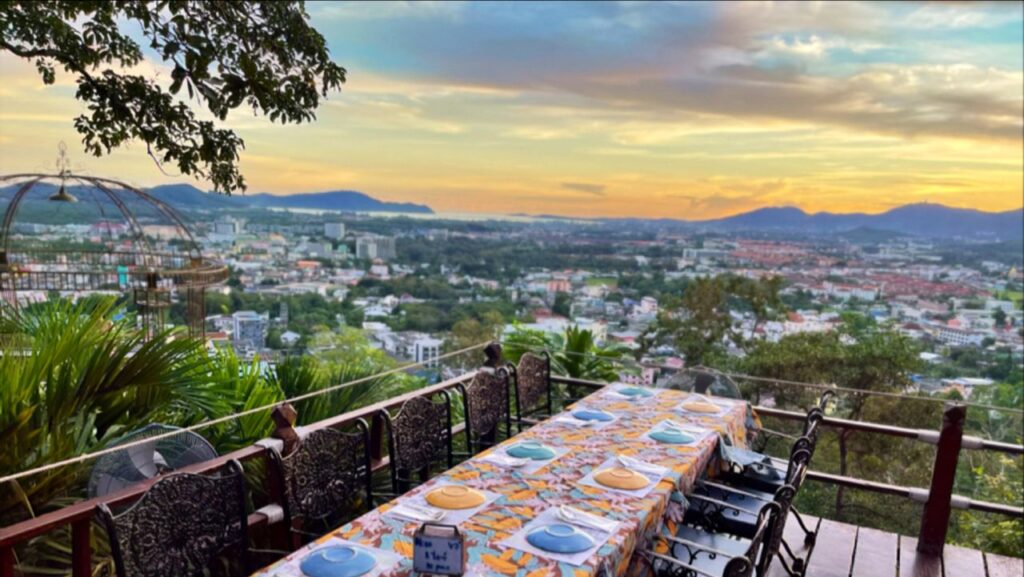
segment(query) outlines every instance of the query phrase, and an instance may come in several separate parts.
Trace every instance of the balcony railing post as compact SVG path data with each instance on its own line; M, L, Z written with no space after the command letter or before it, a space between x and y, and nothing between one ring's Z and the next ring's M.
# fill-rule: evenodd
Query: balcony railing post
M9 546L0 547L0 577L14 577L14 562L15 560L13 547Z
M88 517L72 522L71 528L72 538L72 577L91 577L92 573L91 524L91 518Z
M944 408L943 419L938 441L932 480L923 513L917 548L917 552L938 556L942 554L948 529L951 512L951 501L963 435L963 425L966 414L966 406L961 404L947 403Z
M288 455L296 449L301 441L297 432L294 428L297 418L297 412L291 404L287 403L283 403L274 408L271 414L272 419L275 424L275 429L273 433L273 437L283 441L282 455Z
M370 425L370 439L371 459L375 462L379 462L384 456L384 432L385 424L382 412L377 412L372 418Z
M288 455L298 449L301 439L294 426L297 421L297 410L289 403L281 403L272 412L272 419L275 423L273 437L283 442L282 455ZM282 484L283 480L279 474L268 474L265 478L267 484L265 488L271 497L271 502L282 503L287 498L286 489ZM276 545L290 548L298 543L292 543L292 528L280 523L271 525L270 532L271 538ZM265 457L265 462L269 463L269 457Z

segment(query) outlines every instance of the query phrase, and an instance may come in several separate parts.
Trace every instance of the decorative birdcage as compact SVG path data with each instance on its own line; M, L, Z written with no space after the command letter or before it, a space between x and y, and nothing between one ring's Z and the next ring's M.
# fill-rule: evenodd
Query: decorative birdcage
M97 293L127 294L134 304L141 327L148 338L162 331L173 302L184 304L184 314L191 336L204 335L205 289L224 282L230 273L225 265L206 258L180 216L168 204L122 181L72 173L67 169L63 146L57 174L19 174L0 176L0 202L7 201L0 233L0 293L12 311L55 293L69 297ZM67 235L53 235L55 222L73 230L78 241L67 242ZM30 224L31 219L49 221L47 225ZM31 214L23 221L15 221L26 212Z

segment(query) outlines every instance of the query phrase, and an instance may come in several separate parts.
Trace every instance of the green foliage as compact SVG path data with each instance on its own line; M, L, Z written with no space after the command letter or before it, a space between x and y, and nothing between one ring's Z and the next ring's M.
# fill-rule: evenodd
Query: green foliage
M625 357L628 351L620 347L601 347L596 344L592 332L573 326L567 329L564 334L555 334L532 330L519 327L504 340L504 356L513 363L517 363L520 357L527 352L547 351L551 358L551 373L582 379L601 381L615 381L618 377L618 362Z
M775 343L759 341L741 363L742 371L753 376L817 384L830 384L857 390L881 392L903 392L910 383L910 376L919 364L916 345L907 337L888 329L854 323L853 330L859 333L856 337L847 332L805 333L786 336ZM928 486L934 451L918 444L910 445L899 439L844 430L834 434L822 435L814 459L814 469L848 476L909 486ZM906 512L876 495L857 492L849 494L842 486L830 492L818 487L809 490L803 504L814 514L871 526L905 531ZM843 392L836 410L840 417L914 428L935 428L942 418L940 403L862 395ZM763 382L752 382L744 385L746 395L759 402L764 397L771 397L777 406L806 409L820 394L820 390ZM779 456L789 449L783 445L774 448ZM834 498L834 507L830 506L826 494Z
M567 318L571 318L572 295L565 292L557 292L552 306L552 312Z
M484 312L480 319L472 318L467 318L459 321L453 326L450 337L447 342L448 350L460 350L468 347L498 339L504 326L504 319L500 312L496 310Z
M320 97L344 83L346 70L331 61L324 38L307 23L308 16L301 2L192 3L161 1L132 2L5 2L0 9L0 48L35 64L45 84L54 84L58 67L75 76L77 96L90 110L74 120L87 152L100 156L134 139L142 140L157 163L175 162L180 172L208 178L218 190L228 192L246 189L237 167L238 152L245 144L233 132L201 119L176 97L183 88L220 121L243 104L275 121L300 123L314 120ZM122 71L144 62L143 48L127 30L139 30L148 48L173 67L170 86L166 90L151 79Z
M957 531L953 535L955 541L966 546L994 553L1024 558L1024 541L1020 538L1024 532L1024 520L992 515L970 511L959 514ZM996 467L977 467L972 471L978 486L972 498L980 500L1017 505L1024 501L1024 470L1020 456L1015 458L999 455L998 470L993 471Z
M360 380L357 384L297 403L300 423L310 423L360 407L422 385L423 380L401 373L376 376L396 365L383 352L373 349L359 331L347 329L335 334L325 330L311 341L329 346L320 357L288 358L271 371L258 358L245 362L228 349L211 356L200 343L173 331L144 342L130 315L115 322L123 311L112 298L91 298L73 304L62 299L35 305L16 313L4 309L0 315L0 439L0 475L6 475L99 450L123 434L155 422L179 426L195 425L222 416L273 405L287 397L307 394L329 386ZM7 483L0 491L0 524L5 526L83 499L90 462L36 474L17 483ZM266 409L200 430L221 454L250 444L271 434L274 426ZM55 532L18 550L22 572L67 574L70 561L67 532ZM103 556L103 543L95 543L97 554Z
M113 299L74 304L61 300L34 307L28 312L16 315L3 310L2 332L6 337L0 362L0 446L0 476L54 462L101 447L112 438L148 422L172 419L210 406L211 398L202 390L193 390L190 385L206 364L205 354L197 343L184 339L169 339L167 334L143 343L142 336L125 321L115 322ZM39 474L13 494L7 491L0 493L0 522L44 508L54 496L65 494L80 485L83 466Z
M326 419L332 416L383 400L419 386L421 382L403 373L378 376L385 369L377 359L361 355L343 363L324 363L312 357L290 357L277 364L274 371L270 376L270 382L288 398L293 398L342 383L358 382L354 385L343 387L328 393L312 397L296 403L300 424L307 424Z
M779 295L783 282L782 277L766 277L756 280L729 275L721 275L714 277L701 277L688 284L679 300L675 302L667 302L664 310L659 315L657 324L653 329L653 335L646 335L641 341L649 345L664 341L672 341L690 366L724 363L727 343L745 347L750 345L737 328L731 312L749 312L754 316L754 331L763 323L783 311L783 302Z

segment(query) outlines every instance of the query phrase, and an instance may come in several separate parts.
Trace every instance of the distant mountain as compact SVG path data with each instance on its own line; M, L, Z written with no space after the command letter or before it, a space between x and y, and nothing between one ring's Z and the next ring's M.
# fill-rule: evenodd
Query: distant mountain
M177 209L190 208L203 209L226 208L239 207L242 203L239 199L244 197L205 192L189 184L171 184L158 186L145 190L151 195Z
M180 211L258 208L277 207L344 211L351 212L386 212L430 214L434 213L428 206L409 203L393 203L380 201L357 191L337 191L280 196L266 194L236 195L231 196L203 191L189 184L160 185L146 190L148 194ZM36 184L22 202L19 212L21 220L33 222L73 222L96 219L105 214L117 215L117 209L105 194L92 186L74 185L66 187L69 192L81 201L77 203L55 205L46 199L57 190L57 185L49 182ZM4 209L17 190L17 184L0 188L0 210ZM137 217L158 216L155 210L146 209L141 203L132 201L127 204Z
M259 207L290 208L345 211L350 212L387 212L431 214L434 212L428 206L409 203L394 203L381 201L363 193L355 191L334 191L285 195L272 195L267 193L226 195L204 192L189 184L173 184L154 187L148 190L150 194L174 207L182 209L205 209Z
M257 194L238 197L245 200L250 206L349 211L358 212L389 212L433 214L433 210L429 206L410 203L395 203L380 201L365 194L355 191L327 191L329 192L308 193L285 195Z
M1003 239L1013 239L1024 238L1024 209L993 213L970 209L955 208L936 204L921 203L902 206L880 214L851 213L843 214L824 212L809 214L796 207L780 207L764 208L725 218L692 223L710 229L728 231L752 230L821 233L836 233L858 229L868 229L934 237L945 237L990 235Z

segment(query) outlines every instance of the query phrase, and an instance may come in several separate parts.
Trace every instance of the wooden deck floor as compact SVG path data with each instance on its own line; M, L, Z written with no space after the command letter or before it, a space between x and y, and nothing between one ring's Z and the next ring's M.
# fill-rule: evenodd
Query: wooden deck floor
M942 560L916 554L917 539L822 519L804 517L814 525L820 524L817 542L813 548L805 577L1021 577L1024 573L1024 560L989 554L946 544ZM802 535L794 520L787 524L785 533L788 543L796 548L794 552L801 556L807 554ZM769 577L786 577L785 573L776 560L769 572Z

